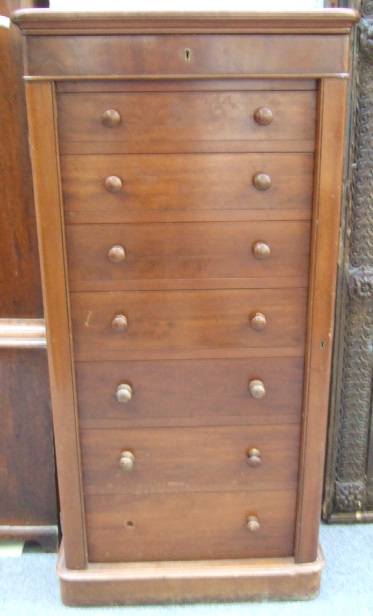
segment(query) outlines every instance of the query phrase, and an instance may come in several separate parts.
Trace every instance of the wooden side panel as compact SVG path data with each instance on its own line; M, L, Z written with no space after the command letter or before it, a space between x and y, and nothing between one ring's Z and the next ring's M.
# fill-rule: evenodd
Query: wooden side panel
M33 196L31 169L27 140L27 124L24 91L22 80L22 37L16 25L9 28L0 28L0 54L1 60L0 105L1 112L0 127L0 260L0 317L5 318L29 317L34 319L43 315ZM9 15L20 6L19 0L0 0L0 15Z
M0 27L0 59L1 68L0 91L0 339L0 415L1 419L0 442L0 539L13 538L39 542L44 549L55 550L57 541L57 521L53 442L50 412L47 365L44 351L31 351L29 347L41 347L41 336L27 327L23 329L22 323L30 324L30 319L40 322L43 314L30 159L28 149L26 110L22 72L22 37L17 27L11 24L10 29ZM33 6L40 3L29 0L0 0L0 15L8 17L21 6ZM16 321L23 333L16 332L9 325Z
M43 526L56 525L56 489L55 485L53 444L50 415L46 354L44 350L0 349L0 389L1 393L0 410L1 419L0 442L0 527L9 526ZM5 534L0 528L0 538Z
M66 288L64 244L56 131L54 115L55 111L53 85L49 83L29 83L26 89L31 145L40 255L42 263L42 278L47 326L48 357L50 374L53 417L55 428L59 486L62 514L62 529L65 534L66 560L70 568L83 568L85 564L85 540L84 523L80 493L81 483L79 461L79 447L76 432L74 380L72 370L72 349L70 343L69 318L69 308Z
M305 389L305 409L299 491L300 496L297 523L297 531L295 556L296 562L313 562L316 557L322 493L322 476L324 466L330 369L333 338L333 328L336 280L339 249L339 232L340 206L342 193L346 103L348 84L345 80L328 79L321 81L319 95L319 131L317 145L315 203L312 244L311 281L309 304L308 342L307 347Z

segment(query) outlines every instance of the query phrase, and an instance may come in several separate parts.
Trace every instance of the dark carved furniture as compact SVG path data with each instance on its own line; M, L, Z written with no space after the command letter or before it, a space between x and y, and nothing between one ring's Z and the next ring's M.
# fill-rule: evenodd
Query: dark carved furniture
M323 514L324 520L346 522L373 521L373 424L372 420L373 356L373 30L373 4L370 0L353 3L361 11L362 19L357 28L354 49L354 65L352 89L350 144L346 177L344 242L342 248L337 311L336 340L334 354L328 454L326 470Z

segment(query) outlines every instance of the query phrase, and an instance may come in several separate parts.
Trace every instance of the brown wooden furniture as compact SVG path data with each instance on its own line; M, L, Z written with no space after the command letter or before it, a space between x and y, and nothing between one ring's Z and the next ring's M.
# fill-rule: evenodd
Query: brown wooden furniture
M1 69L0 92L0 295L0 413L1 419L0 442L0 541L11 539L38 543L46 550L56 550L58 542L55 472L51 415L50 411L46 345L40 277L30 159L28 150L27 123L22 64L22 37L17 27L11 23L9 28L0 27L0 47ZM41 6L42 0L0 0L0 15L10 18L12 12L18 8Z
M26 88L50 351L49 355L64 540L59 566L64 601L71 604L124 603L312 596L318 590L322 558L318 552L318 530L324 456L338 241L350 29L357 16L353 11L329 11L307 14L75 15L25 11L14 16L26 37Z

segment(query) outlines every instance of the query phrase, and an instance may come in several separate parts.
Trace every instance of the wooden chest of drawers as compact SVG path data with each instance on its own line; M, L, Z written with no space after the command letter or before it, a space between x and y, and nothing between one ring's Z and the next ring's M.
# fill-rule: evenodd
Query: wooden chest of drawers
M126 603L161 601L226 600L272 597L310 597L317 591L322 563L317 541L325 438L338 239L348 67L348 32L357 15L349 10L298 15L75 15L22 11L14 18L26 35L27 74L26 83L48 332L50 369L64 541L59 567L64 601L71 604Z

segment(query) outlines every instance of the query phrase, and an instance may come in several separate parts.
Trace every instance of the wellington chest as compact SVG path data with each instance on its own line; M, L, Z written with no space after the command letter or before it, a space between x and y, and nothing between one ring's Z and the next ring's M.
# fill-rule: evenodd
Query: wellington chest
M345 125L348 86L350 29L357 17L353 11L328 10L306 14L59 14L47 11L21 11L13 17L25 36L25 76L43 281L63 537L58 568L64 602L74 605L312 597L318 590L323 561L318 539L333 328L334 290L337 271Z

